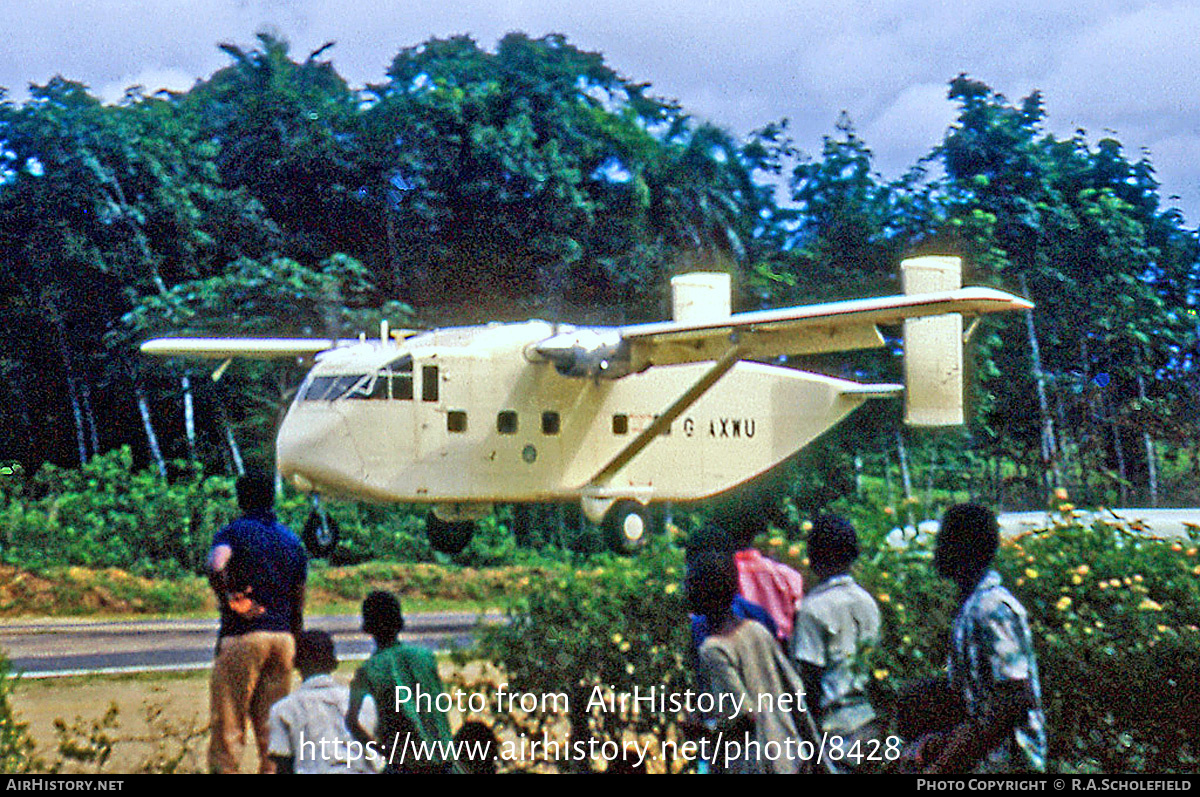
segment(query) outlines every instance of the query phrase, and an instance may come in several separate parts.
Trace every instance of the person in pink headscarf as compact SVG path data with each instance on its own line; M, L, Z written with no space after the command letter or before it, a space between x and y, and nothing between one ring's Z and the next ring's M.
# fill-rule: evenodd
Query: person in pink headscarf
M734 546L738 580L739 594L748 601L764 608L775 623L777 639L783 644L791 637L795 611L803 595L803 581L800 573L788 566L774 560L752 547L753 540L767 530L767 519L762 511L755 511L747 506L742 506L741 511L725 513L717 522L726 529Z

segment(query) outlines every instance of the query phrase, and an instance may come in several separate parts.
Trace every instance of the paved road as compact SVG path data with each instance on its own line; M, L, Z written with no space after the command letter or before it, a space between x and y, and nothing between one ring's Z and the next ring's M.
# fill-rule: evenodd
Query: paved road
M0 624L0 648L9 659L13 669L27 677L47 677L93 673L116 673L167 670L203 669L210 665L216 640L217 620L49 621ZM406 616L407 627L401 639L439 649L446 649L469 643L481 617L472 613L413 613ZM357 615L306 617L306 628L331 632L340 659L365 659L371 651L371 639L361 632ZM500 618L494 613L485 619L492 621Z
M1089 510L1075 510L1076 517L1082 525L1090 526L1096 520L1121 520L1131 524L1141 524L1142 531L1153 536L1171 539L1186 539L1190 532L1200 531L1200 508L1177 509L1118 508L1105 510L1101 513ZM1007 536L1014 536L1030 530L1048 528L1061 520L1061 516L1047 511L1002 513L998 517L1001 533ZM902 528L894 528L887 538L894 545L903 546L905 540L913 538L914 532L912 525ZM921 536L936 534L939 524L937 520L923 520L916 525Z
M1084 525L1090 525L1096 520L1123 520L1128 523L1139 523L1145 526L1145 531L1159 537L1170 538L1184 538L1188 536L1188 526L1194 531L1200 531L1200 508L1175 509L1133 508L1117 508L1098 513L1090 510L1077 510L1076 514ZM999 517L1003 531L1008 534L1016 534L1024 531L1053 525L1057 517L1045 511L1005 513Z

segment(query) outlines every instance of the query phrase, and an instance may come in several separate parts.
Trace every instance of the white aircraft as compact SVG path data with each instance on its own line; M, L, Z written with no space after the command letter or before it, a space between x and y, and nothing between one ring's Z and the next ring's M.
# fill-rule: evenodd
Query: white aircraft
M589 520L602 524L611 547L627 553L642 544L651 524L650 506L662 502L686 502L719 494L774 467L822 434L869 398L892 396L906 389L896 384L862 384L773 364L782 356L856 350L885 345L878 326L904 323L907 421L917 425L962 424L962 317L1031 308L1030 302L996 289L962 286L959 259L923 256L902 263L904 294L731 315L728 274L691 274L673 278L674 320L607 328L577 328L538 321L417 331L390 331L385 323L377 340L162 338L143 343L143 353L170 356L294 358L313 363L277 433L277 468L299 490L323 496L433 505L426 527L434 547L452 553L467 545L475 523L499 503L579 502Z

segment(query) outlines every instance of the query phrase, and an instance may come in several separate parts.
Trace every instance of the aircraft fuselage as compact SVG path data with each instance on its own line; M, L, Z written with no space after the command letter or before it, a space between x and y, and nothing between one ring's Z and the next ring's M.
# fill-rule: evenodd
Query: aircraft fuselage
M712 367L712 362L659 367L615 379L565 377L551 363L530 353L532 346L556 333L548 322L532 322L436 330L399 341L367 342L322 354L304 382L277 435L278 467L285 478L304 491L384 502L427 502L446 505L572 500L587 495L635 499L640 502L693 500L720 493L773 467L837 423L867 398L858 385L820 375L756 362L738 362L639 453L613 472L596 478L624 448Z

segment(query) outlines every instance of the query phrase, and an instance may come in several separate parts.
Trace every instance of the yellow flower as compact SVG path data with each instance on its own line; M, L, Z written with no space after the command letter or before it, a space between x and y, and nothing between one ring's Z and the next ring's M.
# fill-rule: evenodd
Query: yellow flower
M800 546L797 545L793 545L789 547L787 552L789 556L794 558L799 556L800 552Z
M635 666L631 663L627 663L625 668L627 673L631 675L635 672Z
M678 588L678 585L674 583L670 583L664 586L664 590L665 594L670 595L676 593Z
M1068 499L1068 493L1066 489L1061 487L1054 490L1054 496L1055 498L1061 501Z
M801 523L801 531L806 532L812 531L813 526L813 522L806 520Z
M1055 605L1059 611L1064 611L1071 606L1072 601L1070 597L1064 596L1059 599Z
M878 596L878 600L883 603L886 603L890 601L890 595L887 593L880 593Z
M891 516L895 515L895 509L889 506L884 508L884 515Z
M631 649L631 645L627 640L619 645L619 650L622 652L627 652Z
M614 633L611 638L613 645L619 645L624 637L619 633Z
M1200 576L1200 566L1196 566L1192 571L1194 575L1196 575Z
M769 538L768 542L770 546L775 547L781 547L784 543L784 538L776 536Z
M1081 584L1083 580L1082 577L1077 574L1074 574L1071 579L1073 584L1077 585Z
M1167 633L1169 629L1168 626L1159 623L1156 627L1160 633Z
M1140 602L1138 606L1138 610L1155 611L1162 611L1163 609L1161 605L1147 597Z
M1032 580L1038 578L1039 573L1036 569L1032 568L1026 568L1024 572L1027 577Z
M1133 576L1133 580L1137 583L1141 583L1143 582L1143 578L1140 574Z
M1059 506L1059 511L1064 513L1073 511L1075 509L1075 505L1071 503L1064 503Z
M1074 571L1078 574L1082 576L1087 575L1090 571L1090 567L1086 564L1082 564Z
M884 668L874 669L873 674L876 680L882 680L886 678L889 674L888 670Z

